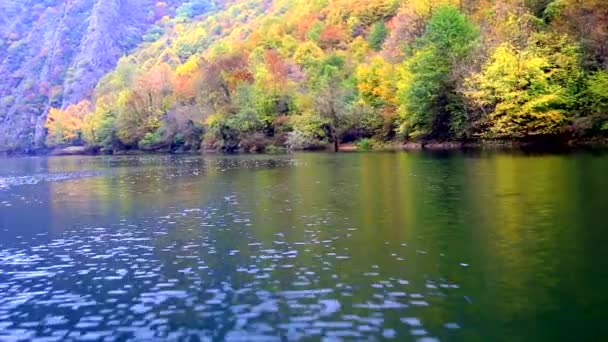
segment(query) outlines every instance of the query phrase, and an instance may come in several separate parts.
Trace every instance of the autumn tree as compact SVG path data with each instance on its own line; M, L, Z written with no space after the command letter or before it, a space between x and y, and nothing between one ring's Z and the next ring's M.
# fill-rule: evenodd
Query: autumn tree
M207 0L192 0L182 4L176 11L176 16L179 21L183 21L187 19L191 18L206 12L213 8L213 3Z
M329 25L322 29L318 39L320 46L327 49L336 47L340 44L346 41L346 33L343 27L335 25Z
M395 16L389 20L386 25L390 32L385 39L385 41L383 53L386 59L395 62L400 62L412 48L415 41L424 34L427 22L437 8L447 5L459 5L459 0L410 0L404 2L399 8Z
M306 67L309 67L314 65L325 55L323 51L315 42L311 41L307 41L300 44L294 54L294 59L297 63Z
M162 126L162 118L171 107L173 103L173 75L170 66L163 63L154 67L149 71L138 77L135 81L133 89L127 90L120 92L117 100L118 106L118 111L116 119L117 131L117 135L122 142L127 145L135 145L148 133L152 133Z
M369 64L361 64L356 68L357 87L362 101L374 107L391 106L395 105L397 101L395 91L395 75L394 66L386 62L381 56L376 56L371 60Z
M553 0L547 7L545 11L546 16L552 20L553 26L558 32L567 32L573 34L580 42L586 53L586 62L592 65L590 67L601 67L608 70L608 24L608 2L604 0Z
M201 61L201 72L203 76L198 84L199 90L199 98L197 102L206 106L212 113L231 111L232 93L242 83L251 83L253 80L253 76L248 67L249 64L247 56L243 54L231 54L219 57L215 61Z
M199 148L204 130L204 122L207 117L205 113L196 104L188 103L177 105L168 112L165 121L165 130L164 134L169 137L173 137L172 143L173 147L182 147L188 150L195 150Z
M52 146L66 144L73 144L82 142L82 131L84 124L84 118L92 109L91 102L84 100L76 104L68 106L67 108L63 110L55 108L50 109L46 120L45 127L48 131L46 142L47 146Z
M116 117L113 107L109 102L114 100L114 96L109 96L109 98L105 96L97 99L95 106L95 110L87 114L84 119L83 134L84 139L87 144L99 146L104 148L111 149L118 143L118 139L116 136L116 127L115 123Z
M264 143L288 146L319 146L330 140L335 144L365 137L390 140L399 131L404 138L431 140L481 138L514 138L569 134L587 135L608 133L607 93L608 47L608 2L601 0L293 0L215 3L208 0L157 1L156 12L149 17L159 19L143 38L149 42L119 61L115 71L102 79L95 90L95 107L85 117L81 131L86 142L111 148L157 148L171 146L194 148L204 133L204 146L230 152ZM40 82L36 90L48 98L57 99L62 87L52 82ZM53 111L48 131L67 131L59 123L70 121ZM49 136L49 140L67 141L60 133ZM6 96L0 103L11 103L16 99ZM294 138L287 144L287 134Z
M564 133L575 102L575 91L581 75L578 49L567 38L543 33L537 33L531 37L525 49L521 50L508 43L501 45L493 54L481 73L476 74L467 81L472 88L466 94L485 113L490 127L485 136L493 138L521 138L537 136L556 135Z

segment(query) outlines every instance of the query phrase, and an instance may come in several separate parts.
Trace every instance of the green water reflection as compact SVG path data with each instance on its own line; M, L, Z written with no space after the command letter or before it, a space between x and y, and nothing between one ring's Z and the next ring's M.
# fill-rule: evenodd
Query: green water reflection
M155 218L186 208L203 208L219 203L217 209L231 231L213 233L213 242L219 251L240 250L241 254L233 260L204 254L208 267L231 279L236 287L242 279L232 271L255 255L247 245L253 240L270 247L278 237L292 243L311 239L309 229L324 228L314 236L319 241L332 240L331 248L315 243L293 260L294 268L308 267L316 272L314 284L317 288L333 287L338 282L350 285L351 295L340 297L342 314L361 314L356 304L369 299L378 290L368 286L367 272L409 281L408 293L422 293L430 306L422 308L410 307L407 312L391 311L384 314L384 325L411 339L400 317L415 316L425 322L425 328L441 340L527 340L588 340L601 337L608 301L608 259L606 214L608 210L608 156L587 154L551 155L530 155L505 153L443 154L407 153L303 154L273 157L265 156L36 158L8 160L1 176L24 174L93 171L98 175L12 188L0 194L0 200L12 201L12 207L0 207L0 235L6 248L19 242L12 228L27 224L22 236L48 230L50 239L61 237L67 229L96 225L106 226L123 220L138 225L154 225ZM187 259L162 250L170 246L188 243L215 229L211 226L200 228L201 217L187 217L167 235L154 237L155 254L164 264L167 278L180 276L178 272L204 256L195 248ZM280 291L299 278L290 270L277 270L259 287L269 291ZM442 328L446 322L458 322L462 328L452 332ZM448 291L438 286L443 283L458 285ZM349 256L339 261L327 254ZM246 227L247 235L233 233Z

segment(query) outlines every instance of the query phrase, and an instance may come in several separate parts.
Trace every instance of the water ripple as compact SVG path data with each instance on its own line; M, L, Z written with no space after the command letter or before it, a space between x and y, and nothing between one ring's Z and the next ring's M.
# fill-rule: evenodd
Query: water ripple
M358 279L341 279L340 268L357 266L347 248L341 248L339 243L355 232L353 225L335 226L330 237L324 229L324 219L313 215L303 217L301 235L292 237L290 230L275 233L270 239L262 240L245 224L251 219L248 212L216 210L240 201L237 195L229 195L204 208L185 208L161 217L145 218L136 223L124 221L108 227L78 227L64 232L62 236L49 242L22 249L0 249L0 340L27 340L37 338L62 341L115 339L124 340L169 340L197 338L203 340L252 341L271 341L283 336L289 340L312 339L354 339L359 340L419 338L431 341L437 331L434 326L427 327L416 315L433 307L433 300L440 300L454 290L457 284L437 279L403 279L402 275L386 273L378 264L362 270ZM440 329L457 331L461 325L453 320L441 323ZM411 292L411 280L423 284L417 292ZM396 253L387 248L386 256L398 262Z

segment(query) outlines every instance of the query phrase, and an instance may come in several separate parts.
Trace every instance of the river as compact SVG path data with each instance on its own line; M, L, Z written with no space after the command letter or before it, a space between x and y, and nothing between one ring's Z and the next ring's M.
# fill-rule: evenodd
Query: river
M485 341L577 341L602 339L608 304L608 155L583 153L549 155L498 152L404 153L306 153L276 156L161 156L35 157L0 159L0 340L42 339L46 341L87 340L314 340Z

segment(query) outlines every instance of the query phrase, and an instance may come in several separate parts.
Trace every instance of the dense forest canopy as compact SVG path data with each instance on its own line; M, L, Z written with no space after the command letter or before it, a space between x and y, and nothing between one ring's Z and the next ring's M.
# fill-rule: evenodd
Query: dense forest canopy
M456 141L553 139L563 141L603 138L608 131L608 2L602 0L240 0L226 1L190 0L159 16L142 36L139 47L119 60L114 70L103 77L91 93L50 110L46 119L47 146L90 145L106 149L178 150L262 151L272 149L313 149L324 145L358 141L365 144L413 141ZM157 2L155 8L165 8L164 2Z

